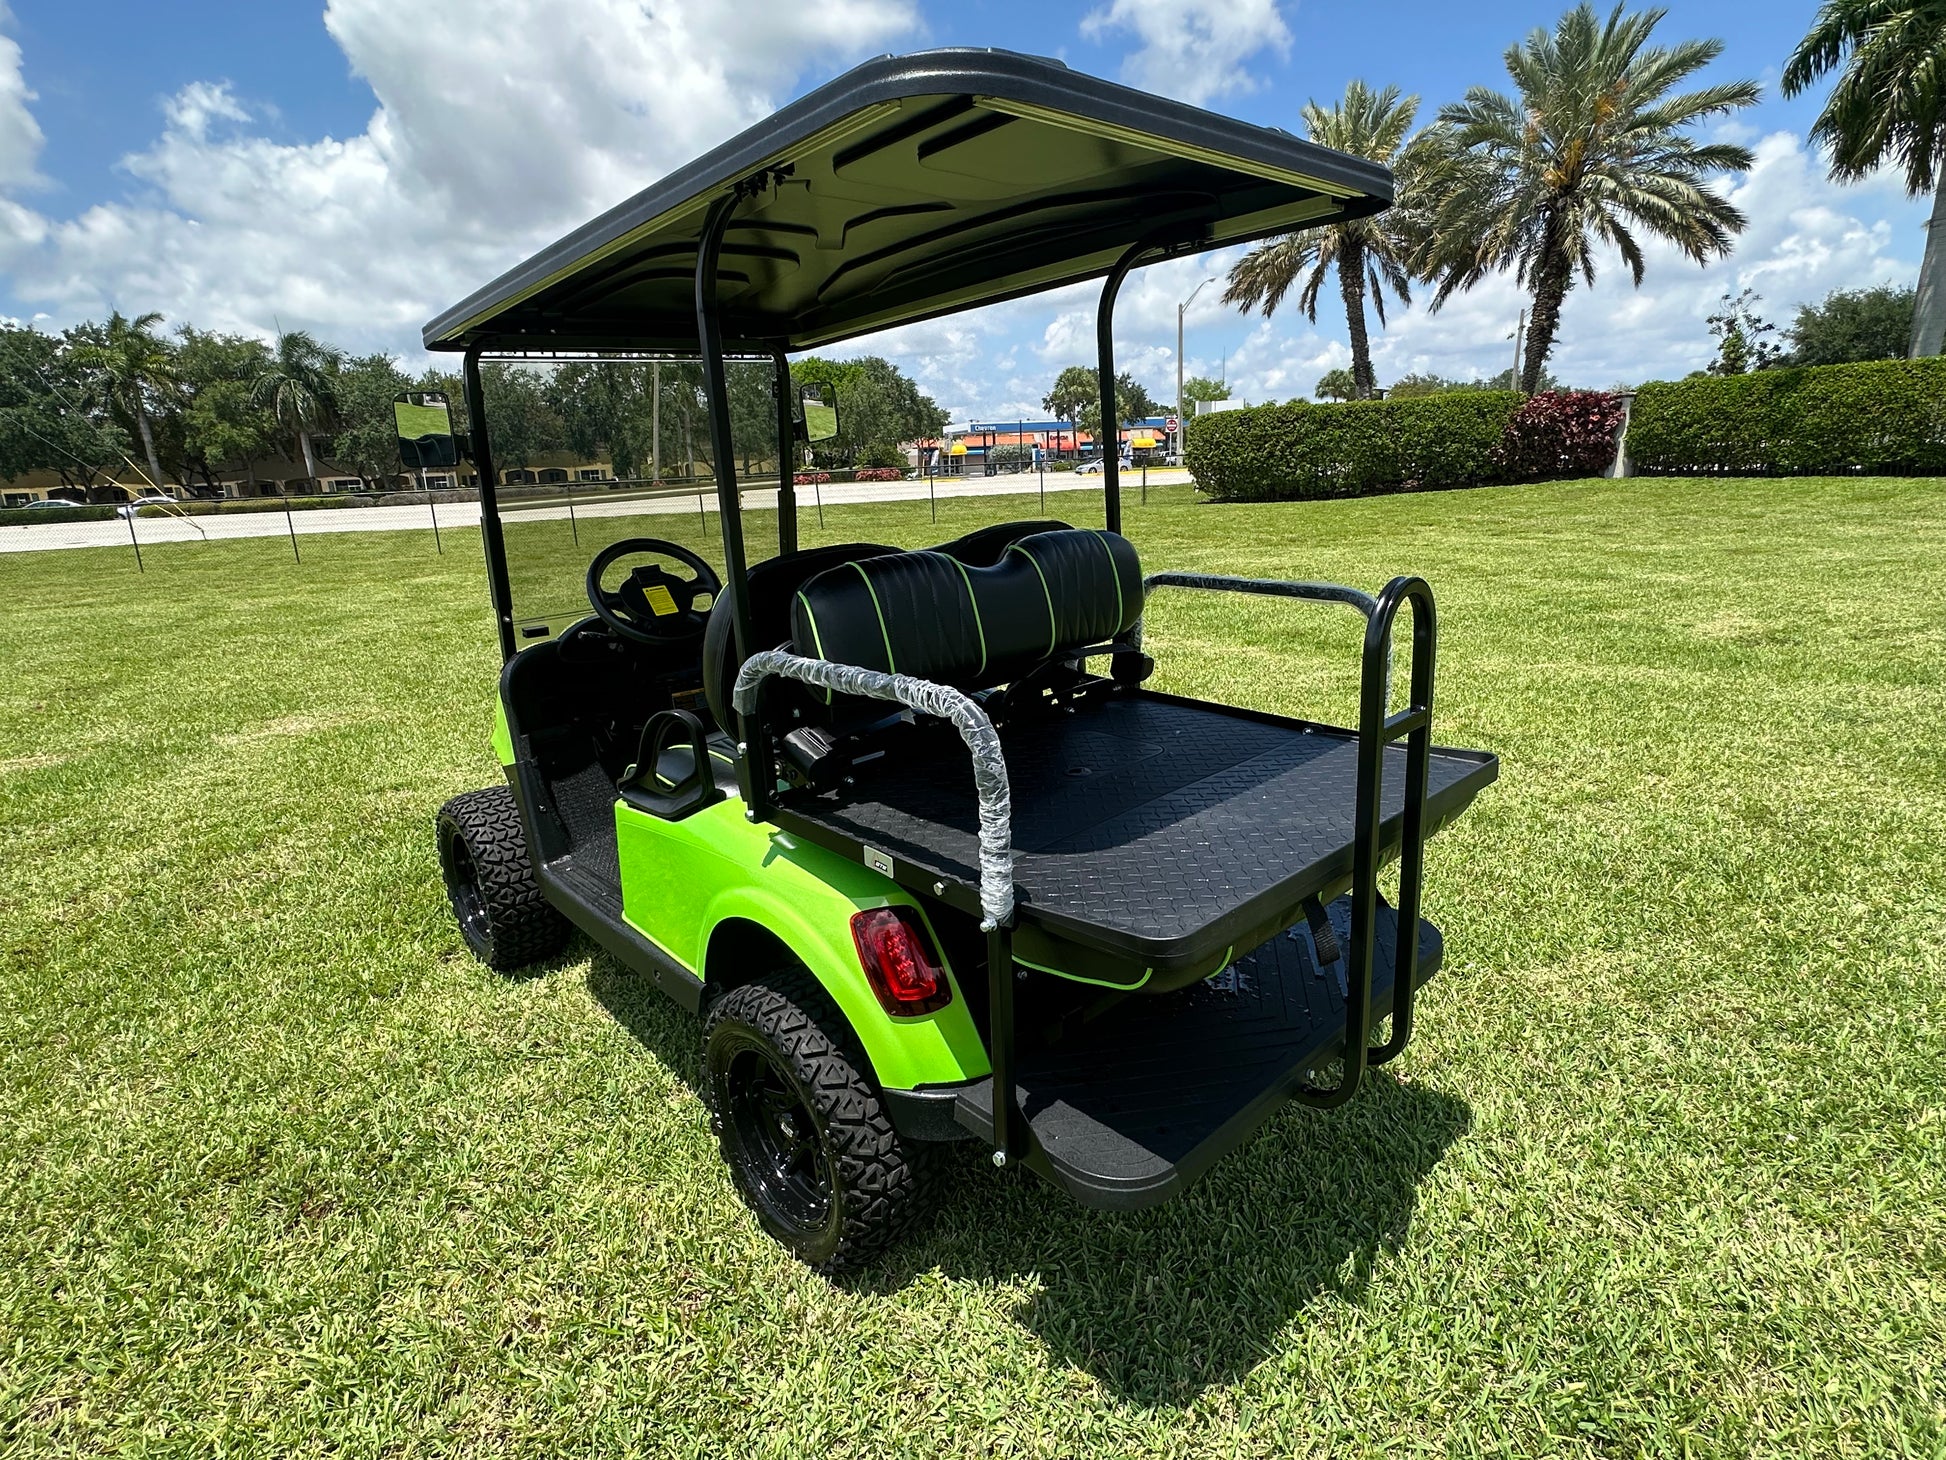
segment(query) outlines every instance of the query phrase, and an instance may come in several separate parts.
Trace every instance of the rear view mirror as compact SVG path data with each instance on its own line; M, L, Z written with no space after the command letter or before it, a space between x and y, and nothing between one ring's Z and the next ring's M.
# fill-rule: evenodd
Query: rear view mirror
M413 391L396 395L394 407L399 456L405 466L412 469L452 467L458 463L457 443L454 438L448 401L445 393L434 391Z
M802 420L806 441L813 444L835 438L839 433L838 410L834 400L827 404L823 394L829 387L815 385L804 385L799 390Z

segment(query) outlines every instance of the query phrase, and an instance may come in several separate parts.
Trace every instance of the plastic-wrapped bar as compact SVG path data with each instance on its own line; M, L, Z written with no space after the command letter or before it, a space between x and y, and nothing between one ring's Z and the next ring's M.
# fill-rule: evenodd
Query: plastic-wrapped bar
M1010 785L1000 739L990 719L967 695L953 688L922 679L808 658L775 648L754 654L740 668L732 695L734 707L746 723L754 723L758 692L764 679L775 674L838 693L889 701L952 722L970 751L979 807L980 898L984 931L1008 925L1014 912Z

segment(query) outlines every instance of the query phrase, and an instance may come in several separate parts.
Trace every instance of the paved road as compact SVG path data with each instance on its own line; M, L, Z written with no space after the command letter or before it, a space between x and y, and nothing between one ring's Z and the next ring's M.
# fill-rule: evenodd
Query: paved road
M300 535L339 532L430 530L429 508L421 506L316 509L285 514L277 512L135 519L135 536L142 544L283 536L293 528ZM0 527L0 553L129 545L130 522L117 519ZM586 518L697 512L697 494L665 497L576 498L574 512ZM927 483L916 481L822 486L823 505L927 499ZM948 485L940 478L937 489L941 499L1031 494L1040 486L1035 474L1021 473ZM440 528L477 528L481 512L477 503L454 503L437 506ZM1047 492L1100 491L1100 476L1057 473L1046 477ZM569 514L564 500L560 505L523 504L503 509L503 516L565 520ZM742 501L751 511L775 508L775 488L746 492ZM1181 469L1153 469L1149 474L1150 486L1182 484L1189 478ZM812 510L815 499L812 487L799 488L800 513ZM1124 476L1124 496L1139 490L1140 472ZM715 511L714 494L707 488L700 499L704 511Z

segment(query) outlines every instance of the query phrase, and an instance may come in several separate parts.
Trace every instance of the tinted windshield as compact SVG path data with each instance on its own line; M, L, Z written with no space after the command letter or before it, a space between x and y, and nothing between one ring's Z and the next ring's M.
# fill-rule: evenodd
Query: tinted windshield
M585 585L587 565L604 546L626 538L651 537L683 543L723 570L714 465L699 361L604 360L564 362L486 362L482 368L489 440L500 485L498 496L518 642L523 646L557 634L590 611ZM737 478L744 495L747 556L755 562L776 552L777 431L771 362L731 361L727 367Z

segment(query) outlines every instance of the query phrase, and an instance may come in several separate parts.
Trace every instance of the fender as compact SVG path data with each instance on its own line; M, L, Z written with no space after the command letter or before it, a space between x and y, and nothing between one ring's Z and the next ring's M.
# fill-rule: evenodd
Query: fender
M890 905L912 907L940 943L927 915L910 894L882 875L763 823L748 822L741 799L734 796L672 823L617 803L617 838L626 922L701 979L708 972L710 949L727 922L746 921L775 936L825 987L857 1035L882 1085L902 1089L964 1081L989 1074L986 1051L970 1016L957 974L947 967L955 998L936 1013L907 1018L887 1015L867 983L851 934L850 919L859 910Z
M777 897L767 888L748 885L725 889L709 906L707 945L726 921L739 917L771 931L828 991L859 1038L882 1085L891 1088L958 1082L988 1074L988 1058L967 1010L959 978L948 962L924 909L886 879L883 891L861 893L827 885L827 895L799 900ZM866 980L851 933L850 918L858 910L889 905L910 907L926 925L954 990L954 1000L935 1013L912 1018L887 1015Z

